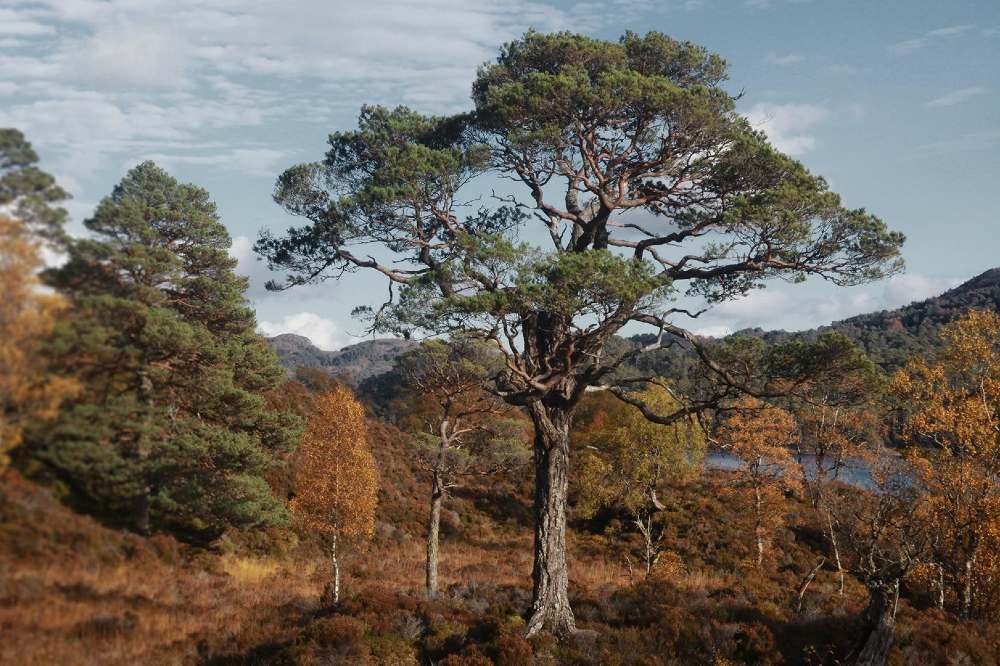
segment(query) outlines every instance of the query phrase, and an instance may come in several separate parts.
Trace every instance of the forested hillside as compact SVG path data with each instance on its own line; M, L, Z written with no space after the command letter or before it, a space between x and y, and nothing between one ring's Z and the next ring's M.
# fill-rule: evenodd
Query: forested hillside
M827 328L841 333L858 343L875 362L887 370L901 366L908 357L933 349L939 345L938 335L942 326L962 316L972 309L1000 311L1000 268L993 268L939 295L898 309L859 315L832 324Z

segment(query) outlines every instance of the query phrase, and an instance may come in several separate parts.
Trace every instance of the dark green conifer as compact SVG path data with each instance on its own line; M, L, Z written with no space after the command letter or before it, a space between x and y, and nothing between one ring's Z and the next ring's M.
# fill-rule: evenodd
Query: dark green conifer
M68 262L49 275L50 282L71 300L72 313L57 332L51 348L66 372L78 378L86 390L54 424L37 433L33 452L66 486L74 499L97 513L144 532L163 528L189 537L210 538L230 526L270 525L284 521L285 510L263 479L275 452L291 446L297 431L293 416L270 409L262 395L285 378L274 354L255 330L255 316L243 297L248 281L234 272L236 262L227 254L231 239L205 189L178 182L150 161L133 168L85 223L91 237L67 241Z

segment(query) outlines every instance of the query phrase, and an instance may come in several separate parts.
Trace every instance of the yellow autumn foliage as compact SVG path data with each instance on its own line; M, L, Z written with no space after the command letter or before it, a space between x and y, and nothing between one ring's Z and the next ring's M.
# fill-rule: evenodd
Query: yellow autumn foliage
M40 352L41 343L50 334L65 303L60 297L42 291L38 275L42 263L38 244L22 223L16 220L0 217L0 282L3 286L3 296L0 300L0 472L8 466L10 451L20 444L24 427L29 422L54 418L61 401L76 391L75 381L51 373L47 360Z
M761 567L765 542L782 521L782 496L785 491L800 486L800 471L791 448L798 438L798 426L793 416L784 409L764 403L756 398L746 397L734 405L734 409L720 424L717 433L718 443L742 463L734 472L733 490L750 503L754 518L754 538L757 549L756 565Z
M974 310L942 329L943 350L931 357L914 359L894 375L892 382L894 394L907 411L902 431L903 438L912 445L912 457L921 481L928 492L920 511L933 533L935 567L939 567L945 590L937 590L966 617L976 614L996 615L1000 610L1000 435L1000 315L993 311Z
M378 488L378 475L371 449L364 408L347 387L337 386L317 397L299 450L300 458L296 479L296 494L290 505L293 515L305 528L347 539L362 539L370 537L373 531Z

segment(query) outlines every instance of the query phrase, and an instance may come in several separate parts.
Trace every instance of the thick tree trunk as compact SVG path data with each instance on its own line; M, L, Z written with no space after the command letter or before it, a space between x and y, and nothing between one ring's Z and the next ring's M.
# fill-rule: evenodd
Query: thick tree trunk
M432 490L430 511L428 523L426 571L426 590L428 598L434 598L438 590L438 564L440 519L442 503L444 495L441 478L439 472L434 472L432 480Z
M566 512L569 459L569 429L572 416L570 410L548 407L536 402L531 405L531 413L535 428L534 459L536 471L535 504L535 527L532 612L526 632L530 636L544 629L558 635L575 634L576 626L568 595L568 572L566 558Z
M866 627L866 634L854 664L858 666L885 666L894 640L895 618L899 593L899 581L897 581L869 585L869 603L865 613Z

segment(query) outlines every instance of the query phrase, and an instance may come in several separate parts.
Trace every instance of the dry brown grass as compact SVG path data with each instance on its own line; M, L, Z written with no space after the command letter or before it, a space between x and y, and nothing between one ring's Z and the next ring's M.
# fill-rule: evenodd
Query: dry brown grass
M294 631L296 620L314 607L323 584L314 564L231 556L200 555L196 562L175 543L162 539L150 542L103 528L87 518L72 514L34 487L18 479L6 479L0 489L3 510L0 517L0 634L0 664L189 664L214 654L243 651L261 643L285 639Z
M775 540L773 561L761 570L747 565L744 517L720 498L717 479L671 494L671 551L651 580L629 572L625 557L631 547L627 540L602 536L596 526L575 525L569 534L571 591L580 626L591 631L593 644L557 644L545 638L524 642L522 614L530 602L531 526L505 517L506 504L479 510L454 498L460 526L441 540L441 596L432 602L423 596L424 557L418 483L395 499L388 495L383 519L405 514L404 499L413 510L407 529L385 529L374 543L344 549L343 603L336 609L320 609L319 599L330 572L320 548L306 544L281 557L262 557L237 548L222 555L190 550L163 536L146 539L104 528L64 508L37 487L14 478L0 481L0 664L370 664L524 664L531 653L539 664L668 664L802 663L806 654L816 654L812 664L846 653L865 597L858 583L849 579L846 598L837 595L834 572L825 571L810 589L805 612L797 616L792 604L795 586L818 556L808 542L787 529ZM975 630L905 603L900 612L897 654L907 663L949 663L936 658L961 653L969 663L997 663L1000 647L990 626Z

